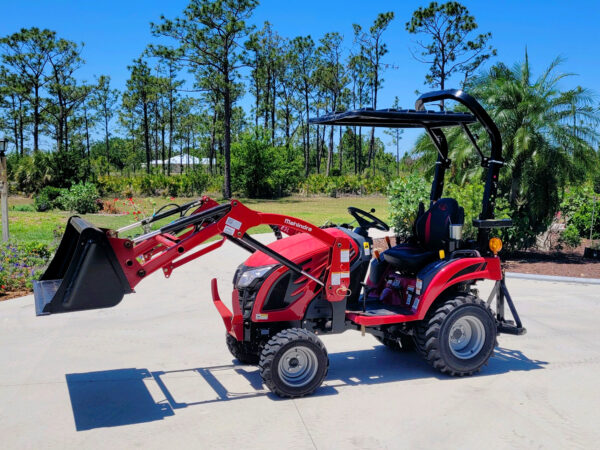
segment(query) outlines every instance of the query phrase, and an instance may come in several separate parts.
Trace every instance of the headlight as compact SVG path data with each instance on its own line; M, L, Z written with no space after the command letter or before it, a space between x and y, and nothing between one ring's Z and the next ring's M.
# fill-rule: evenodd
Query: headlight
M238 277L236 283L236 288L245 288L249 286L256 280L261 278L267 274L270 270L277 265L269 265L267 266L263 266L256 268L252 268L241 273Z

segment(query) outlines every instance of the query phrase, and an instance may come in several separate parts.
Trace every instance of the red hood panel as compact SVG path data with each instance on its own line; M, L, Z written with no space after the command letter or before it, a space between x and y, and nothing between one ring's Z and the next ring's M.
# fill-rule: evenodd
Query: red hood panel
M298 263L317 253L329 251L328 246L323 242L307 233L300 233L295 235L289 236L271 243L268 247L284 256L294 262ZM255 251L246 261L244 265L251 267L256 267L275 264L279 264L275 260L259 251ZM324 231L336 237L349 237L345 232L337 228L327 228ZM355 251L358 251L356 242L350 238L351 244Z

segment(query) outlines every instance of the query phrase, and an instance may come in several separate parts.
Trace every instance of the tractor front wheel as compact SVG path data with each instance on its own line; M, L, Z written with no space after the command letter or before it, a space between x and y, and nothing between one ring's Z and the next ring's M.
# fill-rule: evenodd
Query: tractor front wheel
M327 374L329 362L327 352L321 340L315 335L307 330L296 328L290 328L282 331L273 336L266 344L260 356L260 372L264 383L272 392L279 396L292 398L304 396L312 393L321 385Z
M240 363L253 365L258 364L259 360L259 354L251 349L247 343L238 341L235 337L227 333L226 336L226 344L230 352Z
M438 307L425 324L417 329L417 346L427 361L435 368L444 373L455 376L470 375L477 372L486 364L493 353L496 342L497 330L495 320L490 310L482 300L472 295L466 294L461 294L454 297L449 298Z

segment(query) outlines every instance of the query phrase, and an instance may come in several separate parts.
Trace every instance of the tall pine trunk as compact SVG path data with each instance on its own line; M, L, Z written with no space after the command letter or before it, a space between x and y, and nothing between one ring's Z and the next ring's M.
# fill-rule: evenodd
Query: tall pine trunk
M107 161L107 176L110 172L110 152L109 131L108 108L106 104L104 106L104 117L105 139L105 149Z
M167 173L170 177L171 173L171 163L173 144L172 146L173 140L173 128L174 124L173 115L173 90L171 85L169 99L169 139L168 156Z
M65 151L68 152L69 150L69 134L68 121L68 117L65 113L64 125L65 133L64 132L65 146Z
M210 145L209 154L209 170L211 175L215 174L214 173L213 163L213 159L215 159L215 144L216 132L217 112L217 108L215 103L214 108L211 129Z
M144 141L146 156L146 165L147 163L146 172L150 175L151 147L150 149L149 134L148 111L148 103L144 98L143 105L143 115Z
M87 161L85 173L84 177L84 181L88 181L87 180L90 174L90 148L89 129L89 125L87 112L87 108L85 106L84 109L85 128L86 140L86 147Z
M359 170L359 174L362 173L363 167L363 159L362 161L363 155L363 148L362 131L362 127L359 127L359 139L358 152Z
M231 198L231 174L230 169L231 157L230 153L231 149L231 94L230 89L231 91L228 68L226 67L225 73L224 104L224 179L223 196L227 199Z
M273 93L272 91L271 119L271 143L274 147L275 143L275 138L276 124L275 120L276 106L276 81L273 77L272 84Z
M342 136L342 127L339 127L339 141L338 145L339 161L339 169L340 175L343 175L343 155Z
M305 128L306 136L305 159L305 176L308 177L310 169L310 137L309 114L310 110L309 103L309 98L308 87L305 82L304 100L305 100L306 124Z
M334 131L333 126L330 126L329 140L329 144L327 156L326 171L326 176L330 176L333 163L333 137Z
M13 124L12 128L15 146L15 152L17 156L20 154L19 149L19 137L18 130L19 132L18 121L18 117L16 107L15 95L13 93L11 96L11 104L12 110Z
M39 132L40 115L39 110L39 85L37 82L34 87L34 126L33 130L34 152L38 152L39 148L38 142Z
M164 175L165 171L165 156L166 158L165 151L165 132L166 132L165 128L164 119L161 125L161 150L162 168L162 172Z
M155 157L156 161L160 158L159 149L159 141L158 137L159 123L159 119L158 98L154 103L154 135Z
M24 156L24 120L23 109L22 100L23 99L19 98L19 137L21 156Z
M316 168L317 174L320 174L321 152L321 143L319 126L317 126L316 129Z
M353 127L353 140L354 160L354 172L356 176L359 172L359 160L357 140L356 127L357 126Z

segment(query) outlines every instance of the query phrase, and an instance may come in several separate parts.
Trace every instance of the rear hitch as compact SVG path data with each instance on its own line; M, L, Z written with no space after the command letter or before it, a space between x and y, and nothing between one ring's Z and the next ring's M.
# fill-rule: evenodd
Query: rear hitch
M490 306L494 298L496 298L496 313L497 329L499 333L503 333L515 335L525 335L527 330L523 326L513 301L507 289L504 276L498 282L497 280L494 286L487 301L487 305ZM507 320L505 317L505 304L507 304L514 320Z

